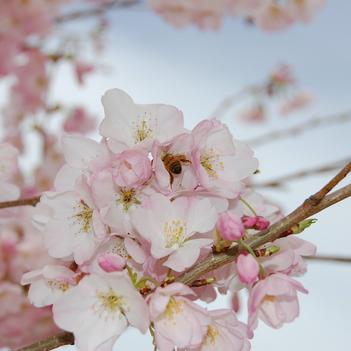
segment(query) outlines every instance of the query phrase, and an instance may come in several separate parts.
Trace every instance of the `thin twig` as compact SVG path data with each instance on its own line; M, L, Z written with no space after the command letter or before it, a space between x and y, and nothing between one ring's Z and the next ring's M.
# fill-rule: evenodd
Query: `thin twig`
M25 347L17 350L20 351L46 351L54 349L64 345L73 345L74 343L74 338L73 334L65 332L48 338L46 339Z
M351 263L351 257L336 256L324 255L316 255L318 256L314 256L306 257L306 259L314 261L330 262L341 263Z
M267 229L246 240L244 243L254 249L261 246L266 243L274 241L287 231L294 225L298 224L303 220L351 196L351 184L344 187L327 195L331 188L336 186L346 175L350 171L350 162L320 190L306 200L296 209L283 219L277 222ZM207 273L234 261L240 252L239 245L236 245L225 252L217 253L211 253L201 262L188 271L175 279L175 281L190 285ZM58 336L54 336L40 343L45 347L38 347L38 343L28 347L16 351L48 351L63 344L51 347L53 338L57 340ZM71 333L65 333L67 338L71 337Z
M56 17L56 23L61 23L68 22L73 20L92 17L101 15L114 8L125 8L133 6L141 2L138 0L112 0L96 7L76 11L72 12Z
M31 206L35 206L40 200L40 196L36 196L36 197L29 198L16 200L12 201L0 202L0 209L15 207L23 206L27 206L27 205Z
M259 146L282 139L289 137L293 137L301 134L307 131L313 130L317 127L324 126L330 126L335 124L344 123L351 121L351 110L343 113L326 117L322 117L314 118L293 127L285 129L273 131L252 139L246 141L249 145L254 146Z
M340 169L341 166L350 160L350 158L348 158L325 165L306 169L276 178L276 179L263 182L259 183L255 183L252 185L256 188L278 188L283 186L290 181L296 180L310 176L326 173Z

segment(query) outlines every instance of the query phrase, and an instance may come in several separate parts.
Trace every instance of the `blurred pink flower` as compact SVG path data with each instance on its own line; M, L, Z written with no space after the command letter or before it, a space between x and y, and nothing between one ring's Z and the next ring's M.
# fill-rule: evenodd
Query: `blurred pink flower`
M313 101L313 97L312 94L306 91L301 91L297 93L296 93L293 97L287 100L280 108L280 113L283 115L287 115L298 110L306 107Z
M86 110L82 107L78 107L74 109L68 116L64 123L63 128L65 132L69 133L73 133L86 134L93 131L96 127L97 123L96 119L88 114Z

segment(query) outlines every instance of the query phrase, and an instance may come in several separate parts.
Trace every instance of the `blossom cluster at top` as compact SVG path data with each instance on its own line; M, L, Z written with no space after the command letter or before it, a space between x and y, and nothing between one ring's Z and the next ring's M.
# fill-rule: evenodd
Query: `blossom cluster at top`
M296 22L301 22L306 23L310 21L316 12L324 6L325 0L285 0L281 1L273 0L219 0L215 1L209 0L148 0L150 6L166 20L176 26L181 27L191 24L195 24L202 29L217 29L221 24L223 18L227 16L241 17L254 24L259 28L266 31L274 31L284 29Z
M247 180L259 167L250 147L232 137L228 128L216 119L202 121L190 131L184 128L182 112L175 107L161 104L144 105L135 103L125 92L116 89L106 92L102 99L105 116L100 126L101 142L76 135L67 135L61 140L66 163L57 174L53 191L43 193L32 220L41 231L48 253L55 261L51 264L25 274L22 279L22 284L30 284L29 298L36 307L53 305L54 320L60 328L74 333L76 345L80 351L108 351L127 327L131 325L144 333L149 329L159 351L171 351L175 348L185 350L250 350L250 339L259 319L276 329L295 319L299 312L297 292L307 293L304 287L291 277L304 273L306 269L302 256L314 254L315 249L313 245L295 236L281 238L255 251L250 249L239 255L237 261L207 274L190 286L177 282L177 277L195 265L213 250L221 251L264 229L280 217L279 209L266 203L262 197L246 186ZM218 293L236 295L241 288L249 290L247 326L236 318L235 306L216 310L208 310L195 302L199 299L208 302L215 300Z

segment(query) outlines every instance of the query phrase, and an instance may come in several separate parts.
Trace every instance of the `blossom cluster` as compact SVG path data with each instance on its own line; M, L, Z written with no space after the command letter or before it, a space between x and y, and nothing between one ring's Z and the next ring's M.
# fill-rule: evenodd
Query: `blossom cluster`
M284 29L297 22L307 23L311 20L315 13L323 7L325 0L286 0L282 1L272 0L221 0L217 1L205 0L149 0L150 6L167 21L178 27L183 27L187 25L194 24L201 29L217 29L221 24L223 18L227 16L241 17L254 24L259 28L266 31L274 31Z
M62 145L65 163L56 176L54 188L42 195L33 215L34 225L41 231L46 249L54 261L38 269L24 274L22 284L29 285L29 298L36 307L52 306L55 323L61 328L74 333L76 345L80 351L108 351L129 325L145 333L149 328L158 350L233 350L244 351L250 349L250 341L259 319L276 329L293 320L299 315L297 292L307 293L306 289L292 277L305 273L306 269L302 256L315 254L315 246L295 236L281 238L254 251L245 245L243 240L266 228L281 216L280 211L247 186L248 180L258 169L258 162L249 146L234 138L226 125L215 119L203 120L191 130L184 128L182 112L177 107L161 104L137 104L123 91L115 89L106 92L102 99L105 115L99 130L102 137L100 142L74 134L63 136ZM226 265L202 277L190 287L179 282L178 277L196 265L211 251L219 252L233 245L242 245L243 249L236 262ZM233 308L210 310L199 304L198 300L210 303L220 294L235 294L244 288L249 292L247 325L239 320Z

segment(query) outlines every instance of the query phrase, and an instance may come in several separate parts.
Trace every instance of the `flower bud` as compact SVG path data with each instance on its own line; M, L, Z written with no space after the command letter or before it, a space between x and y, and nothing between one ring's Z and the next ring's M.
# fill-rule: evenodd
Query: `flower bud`
M220 215L217 224L217 230L219 231L220 235L224 240L235 241L241 239L241 238L244 234L244 227L240 219L233 214L231 213L227 212Z
M246 229L252 229L255 225L257 221L256 216L249 216L245 215L241 217L241 220L243 224Z
M242 254L238 256L237 261L237 269L239 276L240 281L245 284L251 284L255 282L257 280L259 272L259 265L255 258L250 254Z
M125 259L118 255L117 255L110 253L106 253L104 254L99 256L98 259L99 266L106 272L110 272L121 271L124 269L126 263Z
M268 220L261 216L256 216L256 223L254 227L254 229L259 230L264 230L268 228L270 224L270 222Z
M127 150L115 156L112 162L112 173L114 180L116 184L122 187L134 188L140 186L146 182L151 176L152 170L150 161L146 153L140 150Z

